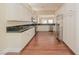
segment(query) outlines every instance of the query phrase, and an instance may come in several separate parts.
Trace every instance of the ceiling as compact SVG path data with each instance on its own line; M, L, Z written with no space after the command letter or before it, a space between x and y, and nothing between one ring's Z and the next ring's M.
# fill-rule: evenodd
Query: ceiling
M63 4L64 3L29 3L29 4L32 8L33 10L38 11L47 11L45 12L49 11L53 11L54 12L60 8Z

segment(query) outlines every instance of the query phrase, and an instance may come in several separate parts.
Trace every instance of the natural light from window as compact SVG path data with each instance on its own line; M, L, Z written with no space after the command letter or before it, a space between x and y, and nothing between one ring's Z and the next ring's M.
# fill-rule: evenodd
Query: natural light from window
M43 24L47 24L47 20L46 19L42 19L41 21Z
M51 19L47 21L49 22L47 23L52 24L53 22L53 20Z

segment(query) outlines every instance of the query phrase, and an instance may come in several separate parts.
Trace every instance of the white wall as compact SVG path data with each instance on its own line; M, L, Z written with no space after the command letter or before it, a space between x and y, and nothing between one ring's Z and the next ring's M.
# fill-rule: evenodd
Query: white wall
M59 14L63 14L63 40L76 54L76 37L75 34L76 36L76 32L75 29L76 31L75 24L75 19L76 21L75 16L75 4L71 4L73 3L69 4L64 4L61 9L57 12L57 16Z
M6 39L5 40L6 34L6 21L5 17L6 19L5 14L5 4L0 4L0 50L1 52L4 48L5 50L5 41Z
M75 29L75 4L66 4L65 7L65 13L63 23L63 39L71 49L75 52L76 52L76 48L75 50L76 46L75 48L76 43L76 39L75 34L76 34Z
M76 34L76 54L79 54L79 3L77 3L75 8L76 10L75 9L76 13L75 15L76 17L75 16L76 23L75 21L76 25L76 32L75 30Z

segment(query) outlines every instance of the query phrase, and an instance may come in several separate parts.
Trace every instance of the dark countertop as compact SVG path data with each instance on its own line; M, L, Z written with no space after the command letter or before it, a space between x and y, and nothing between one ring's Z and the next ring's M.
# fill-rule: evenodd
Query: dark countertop
M41 25L60 25L58 24L55 23L51 24L29 24L17 25L15 26L30 26ZM13 26L9 26L7 27L11 27Z
M7 27L7 32L10 33L21 33L30 29L34 27L32 26L15 26L11 27Z
M57 25L55 24L35 24L38 25Z
M23 25L11 26L7 27L6 31L9 33L20 33L30 29L36 26L41 25L60 25L58 24L54 24L56 23L52 24L27 24Z
M55 23L51 24L42 24L38 23L40 24L25 24L28 25L34 25L32 26L37 25L60 25Z

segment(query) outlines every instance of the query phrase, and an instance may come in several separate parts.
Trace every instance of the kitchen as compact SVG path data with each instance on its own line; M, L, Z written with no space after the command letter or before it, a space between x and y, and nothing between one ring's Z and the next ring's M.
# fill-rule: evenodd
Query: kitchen
M35 36L37 32L44 31L50 31L51 32L56 31L56 28L57 24L55 18L54 20L55 16L53 14L48 12L47 14L42 15L42 14L38 16L36 15L34 15L29 17L28 16L31 14L27 11L30 9L32 9L30 7L29 4L9 4L5 5L9 8L7 8L7 13L6 13L8 21L7 22L7 35L6 33L7 37L7 44L8 42L6 50L10 52L10 51L13 52L18 52L22 50L31 40L33 37L34 36ZM26 17L22 16L25 18L28 17L28 18L26 21L26 19L20 20L18 19L21 19L22 15L23 14L16 15L20 12L21 13L25 11L22 11L19 9L19 12L18 9L19 8L21 8L22 10L22 7L30 8L29 9L26 11L30 14L28 15L26 15ZM18 5L23 5L21 7ZM31 10L30 11L33 13L33 11ZM19 18L15 17L18 16Z
M6 3L6 4L0 4L1 10L0 12L1 12L1 16L2 18L1 18L2 20L1 20L3 23L1 23L1 26L4 26L2 27L1 33L4 33L4 35L2 35L0 34L1 35L1 38L0 39L6 39L6 40L2 40L2 41L0 41L2 43L0 45L1 52L0 52L1 54L6 54L6 55L11 52L11 53L15 53L16 54L16 53L20 53L23 49L26 49L27 50L26 48L27 45L27 48L28 48L28 45L30 45L33 40L35 40L34 38L36 37L36 38L38 38L37 40L38 42L35 42L34 44L38 43L36 46L33 47L33 49L35 49L34 47L39 48L38 50L41 49L43 47L44 48L45 47L46 48L46 46L49 47L49 48L46 49L49 49L49 50L48 50L49 52L48 52L45 50L45 52L44 51L40 53L41 55L43 52L48 54L56 54L56 53L60 55L60 54L63 54L63 51L66 50L66 52L64 52L64 54L71 54L72 55L72 54L75 54L75 53L78 54L78 52L77 51L79 51L77 48L78 48L78 45L76 45L76 41L74 40L76 36L74 35L78 33L75 33L75 29L74 28L75 28L75 23L74 23L74 19L76 16L75 16L75 13L77 15L78 18L77 12L74 12L74 11L78 11L78 10L75 10L75 8L78 8L78 5L77 4L64 4L64 3ZM57 49L58 48L58 50L53 52L53 53L50 52L50 50L52 47L53 49L56 48ZM55 41L57 41L58 42L56 47L52 46L53 43L55 43L56 44ZM62 44L63 44L62 41L65 43L62 49ZM31 49L29 49L30 50L28 54L32 51L34 53ZM43 43L46 43L44 44L45 46L41 45L41 43L43 44ZM54 42L52 42L53 38L54 38L54 40L55 40ZM46 39L46 41L43 42L43 38L44 40ZM39 53L36 52L37 54L36 55L39 54ZM41 42L39 45L39 41ZM47 42L49 42L49 44L47 44ZM66 48L63 50L64 47ZM3 19L6 19L3 21ZM52 34L55 33L55 35ZM48 35L49 37L46 37ZM62 51L59 51L59 50L62 50ZM1 6L3 6L2 8ZM68 20L70 20L69 22ZM74 32L75 34L73 34ZM38 37L40 37L39 39ZM46 37L45 39L44 37ZM77 39L79 38L77 37ZM42 40L42 42L40 40ZM50 41L48 41L49 39ZM61 49L59 49L60 47ZM77 6L77 7L74 6ZM42 47L39 46L42 46ZM26 52L23 52L26 53ZM57 53L60 52L60 53ZM70 24L70 23L72 23ZM72 27L70 28L70 27ZM4 37L4 36L6 36ZM39 36L37 37L37 36ZM43 37L43 36L45 36ZM78 44L78 42L77 43ZM58 44L59 43L59 45ZM65 44L67 44L65 45ZM48 46L48 45L50 45ZM66 45L68 45L66 46ZM69 46L67 47L67 46ZM68 48L68 47L70 47ZM72 51L70 52L70 51ZM74 52L76 52L74 53ZM72 19L72 20L71 20ZM78 20L78 19L77 19ZM67 21L66 20L67 20ZM5 23L5 24L4 24ZM78 25L78 24L77 24ZM78 30L77 31L78 31ZM54 36L54 37L53 36ZM72 36L72 37L71 37ZM51 37L51 38L50 37ZM53 37L53 38L52 37ZM41 39L40 39L41 38ZM40 39L40 40L39 40ZM47 45L46 44L47 44ZM38 46L37 45L38 45ZM37 47L36 46L37 46ZM58 46L58 47L57 46ZM40 48L39 47L40 47ZM54 48L53 48L54 47ZM56 47L57 47L57 48ZM58 47L59 47L59 48ZM67 48L66 47L67 47ZM50 48L50 49L49 48ZM66 49L67 49L67 50ZM36 50L35 50L36 51ZM57 52L58 51L58 52Z

